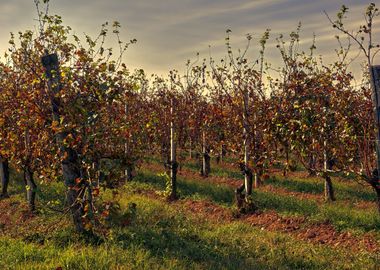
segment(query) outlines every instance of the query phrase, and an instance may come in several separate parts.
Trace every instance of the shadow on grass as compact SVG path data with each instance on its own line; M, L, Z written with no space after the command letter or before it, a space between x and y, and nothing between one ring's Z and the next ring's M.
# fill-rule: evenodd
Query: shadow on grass
M216 164L212 164L211 166L211 170L210 175L213 176L225 177L229 178L238 179L243 179L244 177L241 172L228 169L225 169ZM197 163L193 162L189 162L185 164L184 163L184 168L186 168L194 172L198 172L199 170L199 166Z
M318 194L322 194L324 191L324 186L321 178L321 183L318 183L301 181L286 179L280 179L273 177L271 177L264 182L267 184L269 184L275 187L280 187L285 188L290 191L301 192L305 193Z
M206 178L203 182L197 181L193 181L179 177L177 182L179 193L183 196L189 197L191 196L200 197L206 199L208 199L221 204L225 204L231 206L234 202L234 193L233 189L227 186L219 185L208 183ZM159 189L163 190L166 186L165 180L163 177L150 173L145 172L141 172L134 178L134 182L151 185L155 189Z
M216 176L231 178L235 179L239 179L243 180L244 178L243 174L241 172L237 171L228 170L218 167L217 167L212 170L212 174Z
M25 193L25 184L23 180L23 176L22 173L18 172L12 168L10 170L9 181L9 185L8 187L10 196L11 195Z
M255 263L247 264L246 260L247 256L236 251L231 247L224 246L217 240L206 242L197 235L183 229L183 233L180 234L170 227L163 227L140 226L132 228L129 232L124 232L118 235L115 240L122 248L127 249L131 246L138 246L150 251L153 256L158 257L165 258L169 257L179 259L182 261L188 262L190 267L193 262L200 263L206 265L210 269L225 269L227 265L229 269L238 269L242 267L257 267L264 270L264 265L258 265ZM217 249L216 247L223 247Z
M314 194L323 194L324 190L324 183L321 177L320 182L310 181L307 179L287 179L269 178L266 183L276 187L280 187L285 188L290 191ZM342 183L336 184L333 179L333 184L335 189L338 200L341 199L352 200L375 201L376 197L375 193L368 190L362 189L364 190L355 189L350 186L345 186Z
M273 210L281 214L286 214L308 216L313 220L320 221L324 221L328 220L339 229L356 228L364 231L379 230L380 226L380 219L376 213L354 209L350 207L339 204L320 204L312 200L299 199L295 197L269 192L263 192L259 190L254 190L253 197L260 210ZM178 188L181 195L187 197L193 197L210 200L216 203L225 205L231 207L234 205L234 193L233 189L227 186L210 183L205 178L204 182L189 179L179 178L178 184ZM146 184L155 189L165 189L165 179L156 175L144 172L139 174L135 181ZM304 191L313 191L314 184L298 182L300 188ZM296 183L288 180L283 182L290 184ZM283 179L278 181L282 183Z
M151 215L142 219L140 223L126 230L121 231L115 235L114 240L116 245L124 249L129 249L136 246L143 249L148 250L151 255L158 258L162 258L184 262L187 268L192 269L196 266L202 265L208 269L278 269L279 265L285 269L295 269L316 268L317 265L310 261L299 258L295 256L275 256L275 260L269 256L266 261L262 259L263 251L267 254L271 253L272 247L265 244L259 249L251 248L246 245L238 245L246 240L240 238L240 229L238 233L230 232L229 226L224 229L229 231L221 235L214 231L221 227L216 228L204 227L204 224L198 224L175 212L168 215L167 209L159 218L157 223L150 219ZM250 234L251 227L245 226L244 229Z
M324 184L323 179L319 179L320 181L313 179L290 179L286 178L284 179L280 179L273 177L266 180L266 183L276 187L281 187L286 189L290 191L314 194L323 194L324 190ZM335 188L337 198L341 200L354 200L375 201L376 197L375 193L371 191L373 190L355 188L351 186L345 186L344 183L335 183L333 178L333 184ZM211 175L236 179L244 179L242 173L237 170L233 170L224 168L220 165L218 165L214 162L211 169ZM187 161L183 166L188 169L194 172L199 172L199 164L195 161ZM159 159L155 158L148 158L152 162L159 162ZM351 181L352 176L343 176L347 181ZM278 167L283 165L275 165Z
M184 180L180 177L180 181L178 184L179 189L181 194L185 196L197 196L211 200L217 203L225 204L229 206L233 205L234 201L234 190L230 187L221 185L211 184L207 182L207 179L203 180L206 182L195 182Z
M280 213L288 213L300 215L309 216L315 215L319 212L319 208L316 202L312 201L305 200L301 200L296 198L267 192L254 191L254 199L258 205L259 209L263 209L274 210Z
M291 197L266 192L254 191L253 197L261 209L275 210L281 212L300 214L305 215L312 215L318 213L318 206L314 201L301 200ZM231 207L234 203L234 190L230 187L223 185L217 185L213 183L208 183L206 178L204 182L198 181L194 181L187 179L179 178L178 187L181 195L188 197L190 196L194 196L202 198L206 198L220 204L225 204ZM148 183L155 188L164 189L165 185L163 178L155 175L144 172L140 174L136 177L136 181L143 183Z

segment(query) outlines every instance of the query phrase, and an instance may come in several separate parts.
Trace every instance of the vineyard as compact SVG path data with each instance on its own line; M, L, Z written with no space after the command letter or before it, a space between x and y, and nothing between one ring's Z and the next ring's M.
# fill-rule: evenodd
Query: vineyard
M380 11L373 2L365 8L363 22L354 29L348 29L349 9L344 5L334 18L326 13L326 21L336 33L335 60L330 64L318 51L315 40L308 44L309 50L301 50L301 24L291 33L273 37L269 28L258 38L246 35L246 48L237 51L232 44L232 31L226 30L226 56L221 60L211 57L187 62L185 73L172 69L166 77L147 75L141 68L131 72L122 56L137 40L123 41L120 22L104 23L97 37L79 36L57 15L49 15L49 1L35 1L38 17L38 30L28 30L11 35L9 47L0 63L0 269L376 269L380 269L380 108L380 67L375 65L380 47L374 33ZM274 40L281 59L281 68L274 68L266 59L267 46ZM363 59L362 74L350 72L356 53ZM111 40L115 40L116 47L107 47ZM247 57L250 51L255 51L255 58Z

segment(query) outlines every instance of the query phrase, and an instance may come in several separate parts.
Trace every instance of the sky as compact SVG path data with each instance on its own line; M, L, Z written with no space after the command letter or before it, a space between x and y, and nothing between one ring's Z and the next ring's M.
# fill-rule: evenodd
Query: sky
M166 75L169 70L176 69L183 72L186 68L187 59L195 60L198 51L201 58L207 57L211 54L216 60L226 54L225 41L227 28L232 30L231 39L234 49L244 49L246 40L245 36L248 32L254 36L248 57L256 59L258 55L258 49L256 45L262 34L267 28L271 29L271 35L266 54L266 59L274 66L281 66L280 55L275 47L276 43L275 39L282 33L286 36L297 27L298 22L302 22L301 39L301 44L305 50L309 49L314 33L316 36L317 54L322 54L327 63L333 61L337 43L334 37L338 33L332 28L323 12L324 10L334 18L343 3L350 8L348 27L357 28L364 17L364 11L369 2L361 0L237 0L78 0L50 0L50 14L56 14L61 15L65 24L71 26L76 34L80 35L84 32L96 37L102 23L107 22L119 21L122 25L121 34L122 39L126 41L135 38L139 41L128 49L123 59L130 69L141 68L150 74ZM36 29L37 21L37 15L33 0L0 0L0 51L4 52L8 46L10 31L15 33L28 29ZM359 73L362 59L358 59L351 66L354 73ZM374 36L380 37L380 17L375 27L376 31ZM356 52L357 46L352 48Z

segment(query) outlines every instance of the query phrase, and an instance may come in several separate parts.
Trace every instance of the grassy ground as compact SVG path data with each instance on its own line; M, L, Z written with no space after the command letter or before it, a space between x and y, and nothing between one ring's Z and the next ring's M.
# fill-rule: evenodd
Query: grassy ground
M342 180L335 181L338 203L324 204L318 199L323 183L318 178L307 179L294 175L287 178L271 177L263 188L255 190L254 198L261 211L255 215L235 217L233 187L241 182L242 176L230 166L213 166L213 176L208 179L199 178L195 173L196 167L194 163L188 163L180 174L178 186L181 196L178 202L168 203L157 191L165 191L165 179L157 174L162 170L156 160L150 160L150 164L143 166L133 182L127 184L115 197L122 209L118 218L128 216L127 226L114 222L106 237L99 238L78 236L73 232L69 218L46 207L47 201L56 201L57 206L63 203L62 195L63 187L59 184L41 187L38 205L41 211L33 217L26 212L21 183L12 183L12 198L0 201L0 269L95 269L303 269L379 269L380 220L376 212L371 191L352 182L346 183ZM109 191L103 194L105 200L113 194ZM132 203L136 204L136 212L130 210Z

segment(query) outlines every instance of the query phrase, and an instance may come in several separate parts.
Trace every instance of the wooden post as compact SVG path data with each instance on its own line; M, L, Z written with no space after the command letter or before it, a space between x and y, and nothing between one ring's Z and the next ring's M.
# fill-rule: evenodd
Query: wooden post
M374 171L370 183L373 188L376 192L377 196L377 203L379 214L380 212L380 178L379 180L380 172L380 65L375 66L370 66L370 74L371 80L372 96L373 100L375 117L377 134L376 135L376 143L377 163L377 167Z
M259 172L257 171L261 171L258 166L258 164L257 166L259 154L258 156L258 139L257 124L256 126L257 120L257 113L255 112L253 116L254 120L253 127L254 145L254 149L255 165L256 169L254 173L254 186L255 188L259 188L261 185L261 176Z
M129 147L129 142L128 138L125 138L124 151L125 159L127 163L124 171L125 175L125 180L126 182L134 180L133 179L133 173L134 165L132 161L132 157L130 156ZM125 110L125 120L127 124L128 109L128 105L126 101L124 108Z
M125 157L127 160L128 152L128 140L129 139L125 138L124 151ZM127 122L128 106L126 102L124 107L125 111L125 121ZM128 166L126 166L125 171L125 181L129 181L128 177L129 173L128 170Z
M63 143L64 139L68 136L68 132L59 132L55 137L60 148L60 152L62 160L61 164L65 185L67 188L67 203L70 208L74 224L78 232L84 232L84 227L82 221L83 209L81 205L79 195L80 191L77 187L77 181L81 179L81 174L79 158L77 153L74 149L64 146ZM59 55L55 54L46 54L41 60L45 70L46 76L48 79L48 89L51 97L52 115L53 120L60 124L62 106L58 94L61 90L60 74L58 56Z
M171 160L170 164L171 166L171 176L170 174L171 182L171 192L169 196L170 201L171 200L175 200L177 197L176 189L177 189L176 177L177 173L177 169L178 165L176 159L176 152L175 137L174 116L174 102L172 98L171 103L171 110L170 108L171 113L170 132L170 142L171 152L170 156Z
M223 157L224 153L224 146L225 145L221 144L220 151L220 162L223 163L223 161L224 155Z
M324 161L323 163L324 167L324 171L325 177L326 177L328 169L328 157L327 144L328 130L327 132L328 126L328 122L327 124L328 118L328 101L326 100L324 100L325 105L323 110L325 115L325 118L323 130L324 135L323 146L323 155Z
M244 148L244 174L245 178L244 182L245 190L245 194L246 200L252 193L252 173L250 167L249 169L250 149L251 139L250 135L248 117L249 119L248 107L249 109L249 95L248 90L244 91L243 104L243 126Z
M377 163L377 167L378 173L380 170L380 65L376 65L378 66L370 66L371 87L372 89L372 98L373 100L375 117L377 134L376 135L376 141Z
M207 177L206 160L206 150L207 152L206 145L206 137L204 129L202 132L202 175L206 177Z
M325 189L325 200L328 201L335 201L335 198L333 186L331 178L328 171L332 169L331 159L332 159L331 155L331 151L329 151L328 146L328 140L331 134L331 128L332 122L330 108L330 96L324 97L324 98L324 104L325 102L324 111L325 115L324 132L324 146L323 150L324 162L324 167Z

